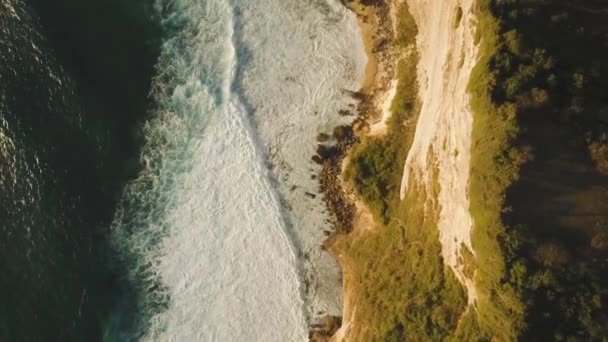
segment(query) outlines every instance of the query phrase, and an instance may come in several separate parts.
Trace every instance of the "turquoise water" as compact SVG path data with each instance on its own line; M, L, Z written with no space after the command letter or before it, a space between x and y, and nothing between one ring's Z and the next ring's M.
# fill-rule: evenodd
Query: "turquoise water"
M139 288L140 335L145 340L200 341L300 341L308 339L308 326L318 313L340 314L340 276L338 267L321 248L325 229L329 229L321 198L313 199L305 193L318 192L318 182L310 177L319 171L312 161L317 132L330 130L342 120L337 111L355 103L344 95L344 90L356 90L366 62L354 17L336 1L301 2L293 1L176 0L164 7L163 25L171 33L163 43L152 94L158 106L143 130L145 141L140 160L143 170L126 188L112 227L115 246L131 264L130 278ZM126 332L110 328L108 340Z
M336 263L321 249L328 218L318 193L317 166L312 163L316 135L348 120L337 116L337 111L355 105L343 92L357 89L366 62L354 18L336 1L222 0L128 1L88 2L84 1L0 0L0 59L0 170L2 185L3 263L0 290L11 295L1 312L0 341L120 341L143 340L180 341L306 341L308 324L326 313L340 315L340 273Z

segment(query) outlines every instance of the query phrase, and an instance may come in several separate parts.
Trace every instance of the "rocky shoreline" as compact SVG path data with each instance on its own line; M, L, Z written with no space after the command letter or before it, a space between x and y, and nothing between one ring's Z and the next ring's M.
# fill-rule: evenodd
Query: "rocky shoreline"
M325 245L331 244L332 237L337 234L345 234L351 232L353 228L353 218L356 210L353 201L349 199L342 180L343 163L354 145L368 132L371 124L381 116L380 99L387 91L395 73L395 64L390 43L393 36L389 4L383 0L340 0L344 5L356 14L360 24L368 26L362 29L365 43L368 54L369 62L375 64L372 68L373 74L368 73L360 91L354 92L348 92L350 96L357 100L356 117L350 125L339 126L334 129L332 135L335 141L333 145L324 143L330 138L327 134L321 134L322 138L318 140L317 154L311 158L323 167L319 177L321 191L325 202L330 212L335 230L330 236Z
M365 79L359 91L347 93L359 102L355 110L356 117L351 124L335 127L332 133L334 144L326 143L331 140L329 135L321 133L318 138L317 154L312 157L313 161L323 166L319 176L320 190L323 195L323 199L329 211L334 231L325 233L328 237L322 247L334 255L344 271L344 267L332 248L337 238L351 233L355 228L355 219L361 209L356 204L356 196L343 179L344 166L353 147L369 132L371 124L382 116L381 109L382 98L388 90L395 75L396 63L391 46L391 42L394 36L390 4L388 0L341 0L341 3L355 14L360 26L368 59ZM342 325L342 317L327 316L324 320L311 326L309 337L310 341L330 341Z

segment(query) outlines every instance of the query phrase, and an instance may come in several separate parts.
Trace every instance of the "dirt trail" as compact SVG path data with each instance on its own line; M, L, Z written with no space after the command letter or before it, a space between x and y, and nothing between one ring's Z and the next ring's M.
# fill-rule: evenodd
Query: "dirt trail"
M438 225L444 262L453 269L458 279L467 288L469 304L474 304L477 295L473 280L465 274L461 258L461 246L465 246L474 254L471 244L472 220L469 211L468 185L469 181L472 117L467 86L471 72L477 60L477 48L474 43L475 19L473 12L474 0L447 1L443 0L407 0L418 27L417 45L420 56L418 68L419 94L422 104L413 143L405 164L401 190L401 199L405 196L410 176L424 180L428 189L432 186L432 169L436 167L439 173L440 192L438 199L441 209Z

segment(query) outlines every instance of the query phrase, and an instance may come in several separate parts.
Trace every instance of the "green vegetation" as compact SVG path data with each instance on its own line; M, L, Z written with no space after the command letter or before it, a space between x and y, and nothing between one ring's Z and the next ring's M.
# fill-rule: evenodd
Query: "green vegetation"
M578 9L566 1L502 1L478 0L479 34L481 45L481 60L473 72L470 87L473 100L474 119L471 182L471 212L474 218L473 244L478 258L477 285L479 289L478 320L483 335L501 340L514 340L520 338L545 340L597 339L606 336L607 318L601 304L606 298L606 281L600 280L600 275L607 265L601 254L590 252L586 235L592 235L598 228L548 222L536 219L523 206L524 199L536 195L535 210L539 216L556 194L550 191L539 191L539 183L552 181L550 174L556 173L556 183L571 181L568 177L576 177L567 169L555 171L556 161L565 168L585 165L584 149L576 149L576 158L569 158L570 146L579 144L583 139L583 131L592 117L593 99L601 98L595 88L604 81L599 80L601 54L597 44L589 44L599 36L591 32L601 27L583 7L593 7L593 1L577 2ZM587 194L572 200L574 204L584 205L590 200ZM567 228L578 229L572 234L564 234ZM588 131L587 137L598 136L598 132ZM549 215L571 215L557 212ZM539 172L539 177L527 170ZM580 189L572 188L567 191L576 192Z
M357 298L357 323L350 329L356 329L354 336L363 341L403 341L406 337L421 340L443 340L455 330L459 319L466 306L464 291L451 270L445 267L440 255L441 251L436 224L439 212L436 201L440 183L435 179L433 193L427 195L424 190L410 191L403 201L398 198L404 163L413 138L418 113L420 109L416 69L417 57L415 50L416 27L405 3L400 10L396 45L413 53L398 66L398 86L386 135L382 137L364 137L354 148L345 174L372 211L377 222L381 223L375 231L367 233L361 238L353 237L347 240L338 240L336 247L347 255L349 272L354 278L351 282L351 294Z
M502 340L514 340L522 329L524 320L524 305L521 301L521 286L517 286L512 280L518 279L516 275L511 279L508 265L514 257L514 249L500 244L513 241L505 232L501 216L504 206L504 195L509 185L518 177L519 167L524 161L524 155L512 145L518 133L516 118L516 107L512 104L496 105L492 97L493 86L500 83L491 67L496 57L500 41L498 21L492 16L487 0L478 1L478 33L481 43L480 50L481 58L471 75L470 86L474 116L470 190L471 214L474 220L473 244L478 260L476 283L479 293L477 309L480 333L487 338L494 336Z
M346 175L380 224L378 230L340 246L348 255L356 287L357 316L364 326L356 327L361 340L442 340L475 341L552 340L560 341L599 340L608 336L608 316L605 308L608 295L608 278L601 275L608 270L608 197L608 180L601 173L608 169L608 126L597 123L596 111L607 107L608 69L608 36L607 5L595 0L574 2L563 0L477 0L478 29L476 39L480 46L480 59L472 74L469 87L474 115L470 189L471 211L474 220L473 245L476 255L464 252L465 273L474 274L479 297L475 310L466 310L462 288L442 263L436 225L438 210L433 195L418 189L409 193L404 201L398 200L403 165L413 137L413 128L419 108L415 75L415 55L402 63L398 68L400 82L387 135L381 138L364 138L354 148ZM415 31L414 22L405 6L401 10L396 45L411 46ZM580 216L575 211L577 207L585 208ZM462 20L457 12L455 26Z
M409 57L403 59L397 67L397 75L398 81L397 90L391 108L392 115L387 121L387 134L380 138L366 137L351 151L351 161L346 173L347 180L353 180L358 192L372 210L377 219L385 223L395 213L389 212L390 204L398 202L399 190L404 163L415 132L415 124L419 108L417 95L418 89L416 74L417 57L415 53L415 39L417 32L416 24L405 4L399 10L398 30L394 43L397 49L411 49L412 53Z
M595 163L598 171L605 174L608 174L608 142L604 141L593 141L589 146L591 157Z
M414 48L416 40L416 36L418 32L417 27L415 21L412 16L407 5L402 5L397 9L397 13L396 17L398 22L396 24L397 29L393 43L397 48L406 48L410 47Z
M439 233L436 226L438 211L435 201L423 191L410 191L404 200L393 202L395 214L388 223L360 238L354 238L349 245L337 246L342 250L347 251L349 272L354 277L350 283L353 287L350 294L356 297L357 313L357 323L351 327L356 330L354 334L360 341L403 341L407 338L413 340L443 340L453 332L466 305L464 291L450 270L445 267L440 256L441 248L438 238Z
M396 213L390 208L392 203L399 202L399 191L404 163L414 135L416 118L419 110L417 102L416 57L413 53L410 58L404 59L398 67L398 77L399 81L395 98L392 105L392 115L387 121L387 134L382 137L365 137L353 150L351 154L351 161L346 173L347 180L353 180L359 194L366 202L378 220L385 223Z

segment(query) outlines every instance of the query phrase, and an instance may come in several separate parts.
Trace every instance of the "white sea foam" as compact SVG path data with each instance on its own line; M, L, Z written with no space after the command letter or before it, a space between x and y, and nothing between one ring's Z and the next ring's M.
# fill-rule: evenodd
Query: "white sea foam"
M320 312L341 316L341 271L332 257L320 248L326 237L322 231L331 229L319 191L318 181L310 176L318 174L319 168L310 160L316 149L315 140L319 132L330 133L336 125L350 122L353 118L340 118L336 112L354 105L352 98L345 97L344 90L358 90L363 78L367 60L358 26L354 15L335 0L300 1L296 0L259 0L238 2L239 21L242 29L240 46L247 47L247 60L241 76L241 93L253 110L255 122L262 141L267 149L273 167L273 175L278 181L279 194L288 205L288 228L305 258L303 270L307 285L307 305L313 318ZM317 195L314 199L306 193Z
M350 101L341 93L342 88L354 90L361 77L365 61L354 18L335 1L325 0L309 3L293 0L176 0L171 3L165 25L178 27L178 33L164 44L154 93L160 108L144 130L146 141L141 159L143 168L140 176L128 186L114 223L114 239L125 254L137 261L131 270L131 277L148 285L147 298L141 298L142 309L151 315L145 339L167 341L304 341L307 337L307 316L310 310L339 313L339 269L320 249L324 229L328 228L320 197L313 199L305 194L317 192L318 183L310 178L315 172L309 158L313 155L315 134L320 130L330 130L338 121L336 111ZM308 297L302 280L312 272L323 275L309 280L313 284ZM155 309L153 304L161 298L168 298L166 310ZM266 166L270 150L275 168L270 172ZM298 256L307 252L309 263Z

